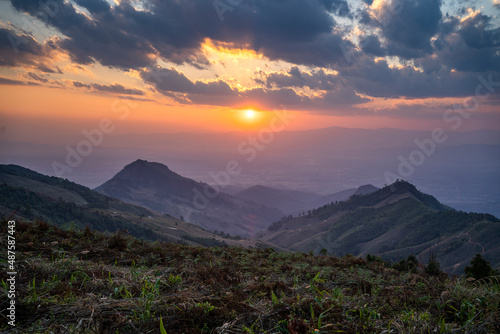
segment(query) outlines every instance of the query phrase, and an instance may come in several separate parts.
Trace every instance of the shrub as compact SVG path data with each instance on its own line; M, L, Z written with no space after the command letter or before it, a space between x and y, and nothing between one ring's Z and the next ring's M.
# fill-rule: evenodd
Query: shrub
M478 253L471 261L471 266L466 266L464 271L467 277L472 277L476 279L480 279L491 276L498 275L498 271L492 268L490 263L486 260Z

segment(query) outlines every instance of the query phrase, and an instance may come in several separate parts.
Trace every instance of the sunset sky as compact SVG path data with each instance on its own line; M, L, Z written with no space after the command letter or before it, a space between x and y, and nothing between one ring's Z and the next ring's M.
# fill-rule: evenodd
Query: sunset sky
M326 127L428 129L447 126L444 116L465 110L469 116L457 130L500 129L500 0L351 0L152 0L148 1L92 0L12 0L0 2L0 140L53 142L79 135L82 129L96 127L103 118L112 120L117 134L204 131L238 131L255 130L267 124L276 110L296 113L287 130L309 129Z

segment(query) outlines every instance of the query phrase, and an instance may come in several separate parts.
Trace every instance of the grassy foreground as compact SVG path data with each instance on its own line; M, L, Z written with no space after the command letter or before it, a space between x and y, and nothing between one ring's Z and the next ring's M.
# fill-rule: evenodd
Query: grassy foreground
M247 249L235 247L204 248L139 240L121 233L108 236L88 230L78 231L65 231L42 222L32 223L16 222L16 257L17 281L16 328L7 325L6 308L9 302L6 292L7 265L6 248L7 222L1 223L1 312L0 331L9 333L382 333L500 333L500 284L495 277L472 282L459 278L449 278L445 275L428 276L421 267L415 272L398 271L381 261L368 261L350 256L339 258L326 255L317 256L301 253L280 253L270 249Z

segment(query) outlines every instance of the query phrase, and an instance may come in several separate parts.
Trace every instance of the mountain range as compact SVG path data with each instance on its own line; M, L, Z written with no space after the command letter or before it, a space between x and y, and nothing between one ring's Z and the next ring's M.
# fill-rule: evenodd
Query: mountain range
M460 212L442 204L432 196L422 193L409 183L399 180L393 184L366 195L354 195L346 201L326 205L311 211L307 216L289 217L272 224L267 230L260 233L258 238L290 250L304 252L313 251L318 253L322 250L338 256L349 254L362 257L373 254L390 261L398 261L410 255L416 255L421 262L427 262L432 254L437 258L447 273L460 274L473 256L478 253L491 260L496 267L500 266L500 220L492 215Z
M172 171L182 171L182 176L215 185L209 171L224 171L226 161L236 160L243 169L222 192L230 192L230 188L235 187L240 191L259 184L271 188L295 190L326 195L368 184L380 187L393 182L385 179L386 172L397 174L401 159L409 160L410 154L422 150L415 144L428 141L432 132L427 130L375 129L352 129L336 127L301 131L283 131L275 134L273 140L251 160L249 154L243 154L237 147L248 148L249 138L258 134L249 132L207 133L110 134L81 164L62 175L54 172L53 162L64 164L67 153L66 145L4 141L0 140L0 163L17 164L45 174L63 177L91 188L99 186L110 179L126 165L138 158L167 164ZM500 217L500 131L489 130L473 131L450 131L446 131L446 141L427 151L424 162L414 168L413 173L400 176L425 192L433 194L438 200L459 210L477 212L485 212ZM75 138L69 138L63 142L77 143L81 139L76 132Z
M106 232L115 232L125 230L134 236L146 239L203 246L231 245L249 247L255 247L261 243L265 248L266 244L255 240L248 240L215 234L202 228L197 225L188 223L166 214L159 213L147 208L127 203L117 199L101 194L86 187L61 178L47 176L20 166L12 165L0 165L0 216L4 219L21 219L31 221L41 220L68 229L81 229L87 227L94 230Z
M357 194L361 195L370 193L379 189L372 185L365 185L358 188L353 188L327 195L322 195L314 193L287 189L279 189L268 187L261 185L257 185L238 192L235 195L239 197L259 203L278 208L286 215L297 215L316 208L333 202L346 200L351 196Z
M212 186L183 177L172 171L166 165L142 160L138 160L126 166L111 179L95 189L99 192L119 199L132 204L141 205L156 211L178 217L212 231L223 231L230 234L247 237L265 228L274 221L284 215L279 209L239 198L219 191Z
M333 255L353 254L357 256L376 255L388 261L398 261L414 254L423 263L434 255L447 273L460 274L475 254L480 253L496 267L500 267L500 220L492 215L458 211L441 203L434 197L421 192L408 182L400 180L381 189L367 185L328 195L259 186L254 186L231 195L223 193L208 185L179 175L160 163L137 160L126 166L111 179L100 186L95 191L64 179L46 176L19 166L0 164L0 215L6 218L12 215L29 220L42 219L67 228L82 228L86 226L98 230L110 232L125 229L137 236L149 239L209 246L226 244L259 247L271 247L281 250L318 253L327 252ZM195 203L197 195L207 197L208 202ZM227 234L250 237L254 239L241 239Z

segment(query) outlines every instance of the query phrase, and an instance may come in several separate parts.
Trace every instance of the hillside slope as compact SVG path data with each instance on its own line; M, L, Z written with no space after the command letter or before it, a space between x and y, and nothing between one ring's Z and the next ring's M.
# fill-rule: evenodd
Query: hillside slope
M240 247L191 247L169 243L152 243L117 234L110 237L91 231L64 231L57 228L49 229L45 223L28 224L17 221L16 227L18 275L16 279L16 329L0 321L0 333L162 333L161 329L170 334L235 333L379 333L407 333L496 333L500 332L499 285L495 280L471 283L463 279L450 278L438 273L430 275L421 268L415 271L399 271L380 261L367 261L351 256L340 258L299 253L276 252L271 249L244 249ZM6 252L1 252L0 277L4 282L9 278ZM0 304L9 305L8 295L0 285ZM0 234L8 234L7 221L0 221ZM0 248L7 249L7 238L0 238ZM7 306L0 310L1 317L7 318Z
M286 215L296 215L307 211L333 202L346 200L351 196L355 194L367 194L379 189L371 185L367 185L355 188L344 190L333 194L323 195L307 192L292 190L279 189L258 185L246 189L236 193L236 196L272 207L278 208Z
M205 230L196 225L181 221L168 215L158 213L146 208L126 203L114 198L101 194L81 185L56 177L50 177L16 165L0 165L0 217L12 219L22 219L30 221L42 219L54 225L70 229L82 229L87 226L92 230L112 232L122 230L126 230L134 236L151 240L157 240L194 245L212 246L217 245L231 245L249 247L270 246L259 241L223 237Z
M476 253L482 253L495 267L500 267L500 220L491 215L459 212L441 204L432 196L421 193L412 185L402 180L375 192L367 195L355 195L348 200L337 204L327 205L312 211L310 215L281 220L271 225L268 230L259 234L260 238L291 250L307 252L325 249L331 254L339 255L352 254L358 256L373 254L380 255L383 259L398 261L413 253L423 262L427 261L431 253L435 254L447 273L462 273L464 267Z
M184 220L198 225L208 230L215 231L221 231L232 234L246 237L268 227L270 223L280 218L283 214L280 210L245 200L220 192L206 184L186 178L172 171L165 165L142 160L138 160L126 166L111 179L95 189L99 192L122 200L126 202L147 207L153 210L177 217L183 216Z

